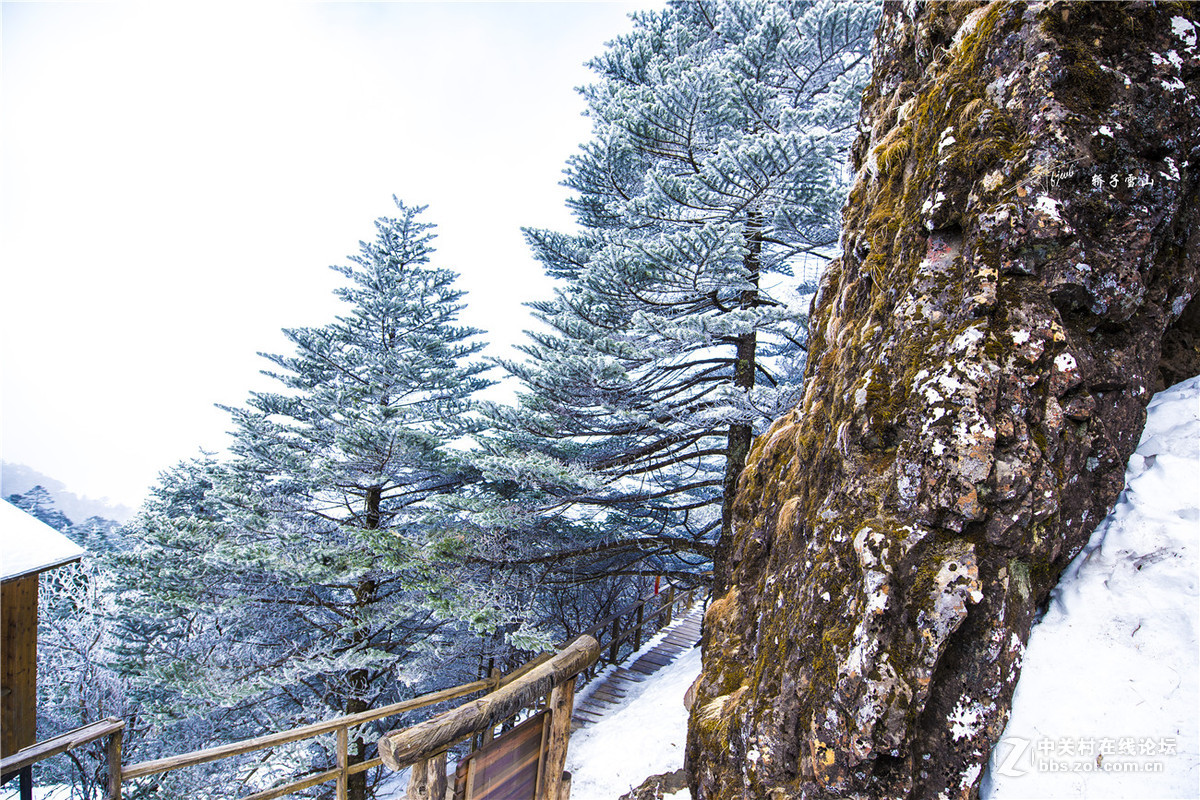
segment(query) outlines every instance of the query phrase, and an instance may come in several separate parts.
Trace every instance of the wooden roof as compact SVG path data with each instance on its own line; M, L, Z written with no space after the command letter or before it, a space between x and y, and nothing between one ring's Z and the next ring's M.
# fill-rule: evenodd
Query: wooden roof
M0 501L0 581L6 581L33 573L38 573L80 560L85 551L56 530L8 502Z

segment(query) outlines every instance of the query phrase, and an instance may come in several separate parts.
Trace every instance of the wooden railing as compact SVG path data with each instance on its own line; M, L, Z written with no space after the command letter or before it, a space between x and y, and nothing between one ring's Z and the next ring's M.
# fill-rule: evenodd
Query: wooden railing
M293 782L245 796L241 800L268 800L331 781L337 781L337 798L345 798L348 778L384 763L380 756L350 765L348 756L350 728L478 693L491 693L541 674L546 664L562 653L544 653L506 676L497 675L376 709L234 743L121 767L121 751L125 723L118 719L107 719L31 746L1 760L0 771L6 775L25 769L40 761L107 737L108 782L106 800L120 800L124 782L263 750L332 733L336 735L336 764L331 769L308 775ZM670 586L661 594L648 596L604 618L574 639L594 641L597 655L572 675L571 695L577 682L586 683L605 665L617 663L660 629L670 624L678 609L691 607L696 589L681 592ZM472 730L484 742L491 740L496 727L508 724L523 711L543 707L553 702L548 693L524 692L522 703L504 705L505 714L480 721Z
M336 734L336 765L331 769L309 775L290 783L245 796L242 800L266 800L279 797L323 783L337 780L337 798L345 798L348 777L380 765L383 761L379 757L351 765L348 758L349 730L355 726L497 688L500 683L490 678L425 695L377 709L340 717L279 733L184 754L131 765L121 770L121 779L127 781L262 750L331 733Z
M542 663L522 671L520 676L511 676L508 684L482 698L455 708L417 725L387 733L377 743L384 765L394 771L413 766L406 797L442 798L446 791L446 754L449 748L484 731L489 731L544 698L548 714L537 760L536 800L564 800L570 795L570 777L564 770L577 676L595 664L600 654L600 647L594 637L581 635ZM466 780L470 786L472 770L468 769ZM469 787L465 795L473 796Z
M605 666L621 663L628 655L640 649L643 643L661 629L670 625L677 613L688 610L695 602L698 589L679 591L673 586L668 586L663 593L648 596L602 619L581 634L595 637L601 646L601 658L582 675L583 682L589 681Z
M670 625L676 615L694 605L700 588L681 590L669 585L662 593L649 595L600 620L589 628L579 633L578 636L590 636L596 639L600 647L600 658L579 676L580 688L606 666L620 663L631 653L640 649L643 643L660 630ZM505 677L506 682L515 679L551 658L554 653L546 652L534 657ZM560 643L558 649L566 648L566 643Z
M6 776L29 768L41 761L56 755L81 748L99 739L107 737L106 748L108 771L107 797L111 800L121 800L121 752L125 722L119 719L109 718L82 727L22 749L0 760L0 773ZM28 775L22 780L29 780Z

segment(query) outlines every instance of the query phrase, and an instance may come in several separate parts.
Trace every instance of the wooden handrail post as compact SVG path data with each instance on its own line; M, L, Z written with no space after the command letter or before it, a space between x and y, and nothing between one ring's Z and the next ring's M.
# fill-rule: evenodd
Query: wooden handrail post
M336 783L336 794L337 800L347 800L348 794L348 776L347 772L349 748L349 726L343 726L336 729L336 756L338 775Z
M644 610L645 602L644 600L637 605L636 612L636 626L634 631L633 652L640 650L642 638L642 632L644 621Z
M611 634L611 640L609 650L609 662L615 664L618 662L620 629L620 617L613 620Z
M490 725L482 732L480 748L492 742L495 737L495 725ZM493 666L490 670L490 678L495 686L499 686L501 670L497 667ZM497 720L498 723L503 720Z
M575 681L573 677L554 685L549 705L550 717L550 728L545 753L543 793L537 800L563 800L564 770L569 742L575 685Z
M447 789L447 774L446 769L447 753L443 752L416 763L412 767L409 781L405 795L405 800L444 800Z
M667 600L665 606L665 618L662 623L662 628L671 624L673 617L675 597L675 589L674 585L669 585L667 591Z
M107 800L121 800L122 792L122 758L123 736L124 727L122 726L109 736L106 747L108 777Z

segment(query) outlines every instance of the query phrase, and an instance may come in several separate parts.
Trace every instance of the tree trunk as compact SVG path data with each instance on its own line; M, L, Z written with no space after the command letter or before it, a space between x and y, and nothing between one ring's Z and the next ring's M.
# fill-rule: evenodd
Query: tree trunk
M737 482L746 462L753 436L752 426L748 423L731 423L727 437L726 458L722 500L722 525L714 551L713 592L717 595L726 589L728 578L728 553L732 540L733 509ZM747 250L744 263L747 277L753 286L742 291L739 298L739 309L755 308L759 302L758 286L760 278L763 222L761 213L749 212L745 234ZM755 386L757 337L754 330L735 338L736 358L732 385L747 392Z
M886 5L875 43L875 76L866 92L841 257L826 271L812 315L805 399L753 445L734 500L728 588L706 612L704 665L690 719L688 758L696 798L965 798L974 797L990 749L1002 733L1030 626L1065 565L1078 553L1118 495L1159 374L1164 333L1194 324L1184 310L1200 290L1200 175L1194 165L1200 144L1195 51L1178 63L1157 54L1184 51L1179 30L1195 30L1193 5L966 2Z
M342 709L346 715L359 713L369 709L370 677L367 669L357 669L348 672L345 679L348 689L348 695ZM365 609L378 600L378 587L375 581L366 578L355 588L355 605L356 617ZM350 776L347 780L347 800L364 800L368 797L367 772L363 771ZM347 763L350 767L366 760L367 743L361 734L351 739L349 743ZM356 631L353 640L356 646L365 644L367 638L362 631Z
M347 672L346 679L348 694L343 709L345 714L355 714L369 709L370 677L366 669L358 669ZM369 577L361 580L354 591L354 619L362 619L362 614L378 601L378 583ZM381 523L381 506L382 486L376 485L367 488L365 500L365 529L377 530ZM368 796L367 771L349 776L347 780L347 800L366 800ZM350 739L347 763L351 766L367 761L367 741L360 735ZM352 638L353 644L357 647L368 643L368 634L361 629L356 629Z

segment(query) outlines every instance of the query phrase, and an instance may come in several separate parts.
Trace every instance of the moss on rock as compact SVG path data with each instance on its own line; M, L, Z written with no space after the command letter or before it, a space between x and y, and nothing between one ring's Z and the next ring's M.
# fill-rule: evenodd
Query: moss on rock
M844 253L825 273L810 321L809 380L801 406L753 443L735 503L730 593L714 604L705 632L705 663L688 744L694 792L703 798L967 797L1003 721L1030 623L1060 572L1120 490L1123 468L1158 373L1158 343L1200 290L1195 260L1198 179L1184 164L1200 142L1195 79L1169 101L1139 88L1178 79L1150 55L1169 45L1171 15L1192 11L1146 5L973 2L889 6L877 36L876 73L864 96L863 136L854 147L856 178L845 214ZM1091 175L1115 162L1167 176L1152 190L1096 185Z

